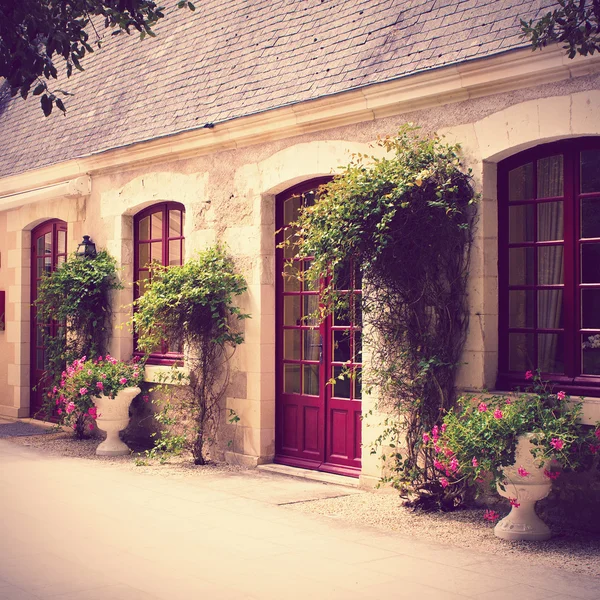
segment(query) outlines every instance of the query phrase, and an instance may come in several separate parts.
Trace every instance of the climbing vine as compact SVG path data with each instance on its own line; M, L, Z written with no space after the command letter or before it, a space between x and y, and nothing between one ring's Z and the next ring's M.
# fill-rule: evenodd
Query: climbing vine
M162 378L158 387L164 399L158 419L165 428L155 444L159 452L172 452L187 448L191 451L195 464L206 464L206 449L215 438L224 395L228 386L229 358L237 346L243 342L243 335L236 324L249 317L232 301L247 289L242 275L236 273L234 265L222 246L216 246L198 254L183 265L167 267L152 264L150 281L143 295L136 302L133 323L138 341L138 348L149 353L164 340L181 348L183 370L176 367Z
M413 127L405 126L396 137L381 139L377 144L387 152L384 159L357 155L342 173L321 188L318 202L301 210L288 244L294 245L296 256L314 256L309 270L294 274L292 262L287 267L292 275L322 284L321 313L353 309L345 304L351 295L335 291L349 286L339 280L352 269L363 272L364 345L370 355L362 377L364 386L376 395L380 412L386 415L384 431L376 443L393 449L386 457L392 469L391 482L409 503L427 508L449 508L459 501L459 491L442 489L435 474L432 452L423 442L423 433L429 430L454 403L455 374L461 357L468 325L467 282L475 200L470 173L462 170L458 146L443 143L438 137L424 137Z

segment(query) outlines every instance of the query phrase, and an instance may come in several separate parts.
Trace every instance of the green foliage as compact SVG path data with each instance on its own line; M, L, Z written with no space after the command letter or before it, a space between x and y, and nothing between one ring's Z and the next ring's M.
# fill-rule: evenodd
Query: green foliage
M105 251L101 251L94 257L81 258L74 253L53 272L44 276L39 285L37 299L35 303L38 323L59 323L55 336L51 327L44 328L44 344L46 348L48 364L45 380L50 387L58 384L66 364L70 363L84 355L92 357L103 356L106 352L111 332L110 318L111 314L110 295L111 291L123 288L117 277L116 260Z
M540 379L538 374L531 389L525 393L509 395L495 395L479 398L469 395L462 397L457 406L444 416L441 427L436 426L423 436L423 444L433 450L436 456L435 466L439 485L451 489L464 483L472 485L487 479L494 491L497 484L503 487L505 479L504 468L515 464L515 452L519 435L532 434L531 441L534 447L532 453L538 466L547 468L545 472L549 478L555 478L559 473L553 467L555 461L559 463L562 471L574 471L589 467L593 456L600 448L600 428L594 432L580 423L582 402L572 402L564 392L553 393L551 387Z
M166 398L164 407L159 416L166 428L157 441L157 452L173 452L185 447L190 449L196 464L205 464L205 446L214 439L221 409L221 404L228 382L228 358L235 347L243 342L243 335L237 328L237 323L249 317L234 304L233 299L246 291L246 285L242 276L236 273L234 265L222 246L216 246L196 255L182 266L163 267L158 265L152 266L150 283L143 296L136 301L133 323L140 349L150 353L162 340L176 340L183 346L185 370L175 367L163 377L156 388ZM177 402L171 401L172 394L177 397ZM176 406L177 417L172 417Z
M521 20L521 27L523 34L531 43L534 49L540 49L551 43L561 43L569 58L573 58L578 54L586 56L600 50L600 0L557 0L558 7L542 16L537 22L531 20L527 21Z
M111 29L113 34L140 32L140 38L155 35L152 28L164 15L164 8L150 0L0 0L0 77L7 80L13 96L20 94L25 100L33 87L32 95L40 95L41 107L47 117L55 106L65 114L66 110L64 103L56 94L71 95L63 90L49 91L47 80L58 79L60 66L64 67L66 76L71 77L75 69L83 72L82 60L86 54L94 52L89 29L93 30L95 37L95 45L100 48L102 41L96 27L102 23L105 29ZM195 6L186 0L176 2L178 7L195 10Z
M383 159L359 155L331 182L322 187L318 202L301 210L294 235L288 237L287 244L294 246L297 257L314 256L310 268L304 273L294 274L316 283L324 273L330 276L322 292L321 312L341 311L349 295L335 292L355 285L347 274L355 270L361 271L364 277L362 308L365 320L364 345L369 348L369 364L363 375L364 387L376 389L380 407L391 414L379 444L390 442L397 448L406 444L405 451L394 453L394 475L391 480L404 496L430 494L432 456L419 445L422 432L437 422L441 413L452 405L455 373L463 348L468 322L466 286L474 211L474 196L469 173L462 172L458 146L445 144L438 138L421 136L415 128L406 125L396 137L381 139L377 144L388 152Z

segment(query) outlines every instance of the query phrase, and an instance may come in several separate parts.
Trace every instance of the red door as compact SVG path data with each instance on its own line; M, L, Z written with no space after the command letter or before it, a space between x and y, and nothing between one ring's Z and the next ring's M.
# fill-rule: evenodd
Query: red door
M283 464L354 476L359 476L361 465L361 398L360 373L361 339L360 316L360 290L351 292L350 310L328 317L322 323L309 317L318 307L319 291L284 274L285 261L291 259L294 253L292 248L278 249L276 257L277 269L277 349L276 452L275 461ZM316 180L282 193L277 199L277 225L282 239L292 233L289 223L295 220L300 206L314 204L317 186L325 180ZM310 264L310 259L295 260L295 268L302 269Z
M35 228L32 233L32 252L31 269L32 273L31 292L31 368L30 416L42 418L41 410L43 405L44 379L48 358L45 350L43 332L45 328L51 335L55 334L58 326L56 322L48 323L38 323L34 303L36 299L39 282L44 273L49 273L55 270L57 266L66 260L66 246L67 224L59 220L52 220L44 223Z

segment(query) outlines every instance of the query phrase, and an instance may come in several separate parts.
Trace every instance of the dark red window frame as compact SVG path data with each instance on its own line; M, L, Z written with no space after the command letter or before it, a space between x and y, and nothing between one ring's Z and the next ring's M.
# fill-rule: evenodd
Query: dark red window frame
M147 273L149 269L147 265L140 265L140 250L143 245L150 249L150 261L156 261L165 266L170 266L170 245L179 245L179 257L176 264L182 265L185 255L184 246L185 242L184 233L185 208L183 204L175 202L164 202L158 204L154 204L141 211L134 216L134 300L140 296L140 282L142 273ZM170 351L166 340L161 343L161 351L151 353L148 359L148 364L161 365L171 365L183 358L182 353ZM170 235L169 211L173 210L181 212L179 235ZM148 237L140 239L140 224L146 217L150 217ZM152 215L162 215L162 227L159 236L153 225ZM141 356L144 354L137 350L137 343L134 338L134 355ZM153 251L158 248L158 244L161 244L160 256L153 256Z
M600 150L600 138L586 138L582 137L541 145L505 159L498 166L498 235L499 253L498 262L499 286L499 358L497 388L502 389L512 389L526 386L525 370L511 371L509 363L509 334L533 333L535 358L539 360L538 333L556 333L563 347L564 370L560 373L542 372L542 377L572 395L600 396L600 375L584 374L582 366L582 340L590 336L600 334L600 325L596 324L596 328L584 328L582 321L582 289L600 289L600 283L582 283L581 251L585 245L600 244L600 237L582 238L582 200L597 200L600 208L600 189L593 192L581 193L580 168L581 151ZM533 218L534 237L532 241L512 243L509 237L509 206L535 205L534 216L539 205L554 200L563 202L563 217L564 231L562 241L539 241L537 218ZM563 155L563 196L538 200L537 179L538 160L559 155ZM545 246L563 246L563 283L556 285L542 285L538 279L538 262L539 249ZM538 291L563 289L562 314L562 327L554 329L540 327L538 319ZM533 248L530 254L533 260L534 283L512 286L509 281L509 252L511 248ZM513 327L509 322L510 311L509 291L534 290L532 306L532 327ZM533 165L533 200L509 201L509 172L528 163ZM531 369L537 368L537 364L530 364Z

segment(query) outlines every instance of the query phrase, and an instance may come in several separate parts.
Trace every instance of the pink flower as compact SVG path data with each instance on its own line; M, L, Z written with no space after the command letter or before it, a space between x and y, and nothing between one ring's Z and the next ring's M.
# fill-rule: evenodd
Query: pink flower
M97 358L97 362L102 362L103 358L104 357L100 356Z
M487 404L483 402L481 402L478 406L478 411L481 412L487 412L488 408Z
M125 377L121 377L119 380L120 385L121 384L125 384L127 383L127 379Z
M66 410L67 414L71 414L75 409L75 405L73 402L69 402L66 407Z
M530 370L528 370L525 374L525 378L526 380L530 380L533 379L534 376L532 371Z
M596 454L600 449L600 445L589 444L589 449L592 454Z
M88 427L91 432L94 428L94 426L91 422L88 426Z
M566 395L564 391L559 391L557 394L557 399L562 401L563 400L565 399Z
M493 522L494 522L500 518L500 515L496 512L492 510L486 510L484 513L483 518L488 521Z
M444 422L441 426L441 431L444 432L446 431L447 427L447 426Z
M88 391L87 388L83 387L79 390L80 395L84 395L87 394Z
M550 471L546 469L544 469L543 474L548 478L552 480L556 479L560 476L560 472L558 471Z
M424 433L422 437L424 443L426 443L430 441L430 437L428 433Z
M557 450L561 450L563 448L564 444L564 443L561 439L557 438L552 438L550 444L553 448Z
M505 404L510 405L513 403L511 401L508 397L505 401Z
M516 498L508 498L510 505L517 508L520 507L520 503L518 502Z
M445 489L449 484L449 480L444 477L443 477L439 479L441 486Z
M57 386L54 386L53 389L52 393L55 394L59 391L58 390Z
M102 373L104 374L101 374L101 378L104 379L106 379L107 376L106 373Z
M596 438L600 440L600 428L599 428L597 429L596 429L594 434L596 437Z
M99 381L99 382L96 383L96 387L101 391L105 388L104 387L103 383Z
M448 448L445 448L444 450L444 454L446 457L450 457L454 454L452 450Z
M57 413L59 415L61 415L63 411L62 410L61 408L58 408Z
M438 453L442 450L441 449L439 445L435 444L434 447L435 452Z
M436 469L444 471L443 470L445 469L445 465L440 461L437 459L435 459L433 464Z
M97 409L94 405L94 407L90 407L88 410L88 415L94 419L98 418L97 417Z
M530 473L524 469L521 465L517 470L518 474L522 477L526 477L530 475Z
M92 374L92 370L90 369L88 369L87 374L90 375Z
M450 463L449 467L450 471L455 472L457 471L459 467L459 463L455 456L450 462Z
M477 468L479 465L478 461L476 457L473 457L472 460L472 466L475 468Z
M149 396L147 395L143 395L142 397L144 402L146 402L146 404L149 400Z
M503 418L503 414L501 410L500 409L496 409L493 414L494 418L497 419L501 419Z

